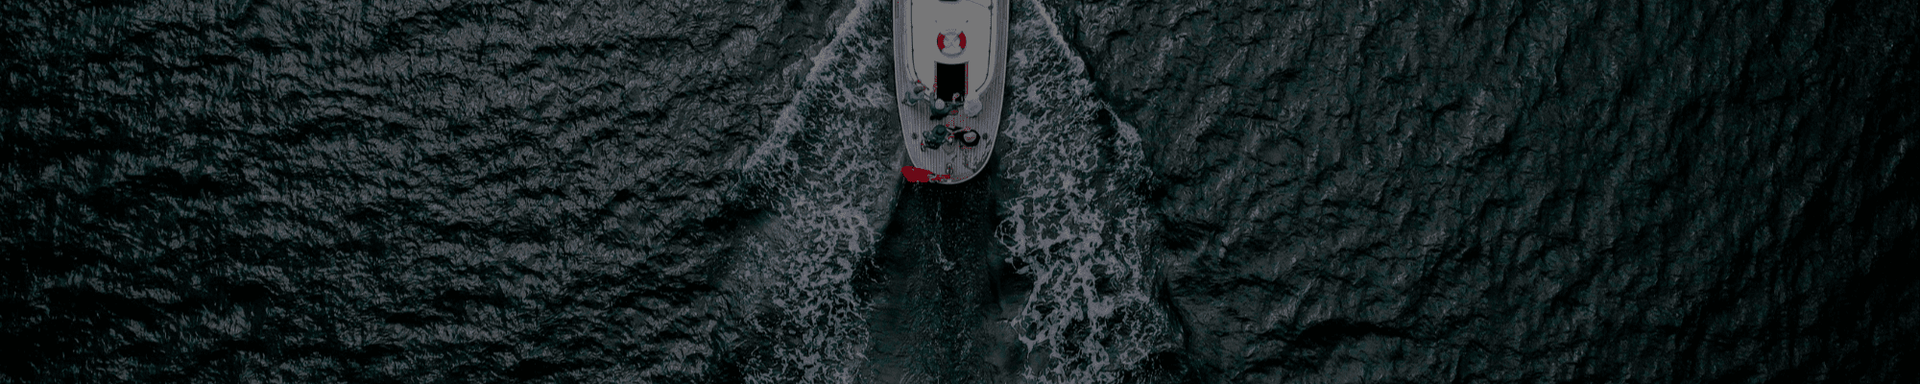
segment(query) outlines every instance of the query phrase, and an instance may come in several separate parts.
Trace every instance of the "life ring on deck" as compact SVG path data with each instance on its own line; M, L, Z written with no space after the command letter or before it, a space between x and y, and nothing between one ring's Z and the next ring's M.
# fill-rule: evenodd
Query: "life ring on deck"
M966 37L964 33L956 30L950 30L940 34L936 39L936 46L943 54L952 55L957 55L964 51L966 44ZM953 41L952 45L948 44L949 40ZM948 48L953 46L953 50Z

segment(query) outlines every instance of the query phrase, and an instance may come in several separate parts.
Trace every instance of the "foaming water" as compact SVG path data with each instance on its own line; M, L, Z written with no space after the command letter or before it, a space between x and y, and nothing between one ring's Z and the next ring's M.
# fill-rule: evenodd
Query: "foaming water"
M1010 41L1007 138L1016 144L1000 160L1017 193L1004 203L1008 213L995 235L1035 285L1012 324L1030 355L1038 356L1022 375L1036 383L1112 383L1143 360L1165 333L1165 315L1151 304L1144 268L1143 236L1150 230L1143 202L1132 190L1146 173L1138 133L1123 121L1102 122L1089 118L1109 107L1095 98L1082 62L1067 48L1048 12L1038 2L1016 2ZM744 239L746 259L734 268L735 297L754 310L748 327L771 342L766 360L748 363L747 382L853 382L870 337L864 316L870 308L853 290L855 267L871 258L901 181L892 170L898 155L887 119L893 118L889 80L890 3L859 1L837 29L834 39L813 59L814 67L768 137L743 161L745 173L767 191L769 219Z
M1032 277L1034 286L1013 324L1030 353L1046 356L1024 373L1027 379L1039 383L1099 383L1119 381L1121 373L1136 369L1166 334L1166 314L1151 303L1146 274L1144 237L1151 229L1144 202L1133 189L1146 175L1140 137L1132 126L1111 117L1103 119L1093 116L1110 113L1106 104L1096 98L1083 62L1069 49L1047 9L1037 1L1016 2L1016 19L1011 31L1009 123L1005 135L1018 143L1002 159L1006 178L1017 188L1017 196L1001 203L1009 210L996 235L1009 251L1021 274Z
M743 169L753 184L763 187L769 218L743 240L745 252L731 279L738 283L732 295L752 310L748 328L769 343L761 358L745 363L744 379L751 383L852 383L854 367L864 360L868 334L863 317L869 305L858 298L851 285L856 265L870 257L882 231L881 225L898 191L899 176L892 170L898 141L879 135L892 129L882 117L891 114L891 93L883 87L891 73L887 28L890 14L886 8L875 9L873 1L856 1L829 44L812 59L814 65L790 104L783 109L773 129L745 160Z

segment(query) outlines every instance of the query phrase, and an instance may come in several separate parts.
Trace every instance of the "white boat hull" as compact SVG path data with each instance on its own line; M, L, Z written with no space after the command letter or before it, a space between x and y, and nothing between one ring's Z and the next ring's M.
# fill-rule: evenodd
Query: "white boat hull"
M908 165L938 174L933 183L956 184L970 180L986 170L998 138L1003 108L1009 12L1008 0L895 0L894 9L895 90ZM916 99L916 85L924 85L928 92L942 98L957 97L968 103L977 103L978 112L960 110L937 120L927 101L907 102ZM958 137L929 145L928 135L963 134L970 130L978 139L969 146Z

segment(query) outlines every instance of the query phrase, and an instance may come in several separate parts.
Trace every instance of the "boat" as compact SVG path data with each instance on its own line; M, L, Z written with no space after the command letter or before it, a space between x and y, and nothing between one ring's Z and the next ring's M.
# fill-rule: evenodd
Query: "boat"
M893 20L895 83L906 157L902 171L909 181L956 184L970 180L984 171L991 159L1001 120L1006 72L1009 8L1007 0L895 0Z

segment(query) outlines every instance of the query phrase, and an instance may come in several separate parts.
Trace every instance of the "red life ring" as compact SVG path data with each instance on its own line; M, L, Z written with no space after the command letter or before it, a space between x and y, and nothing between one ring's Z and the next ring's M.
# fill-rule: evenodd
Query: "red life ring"
M945 50L946 46L945 42L948 35L943 33L936 37L936 47L940 50ZM958 42L958 47L962 49L966 49L966 37L964 32L958 32L957 35Z

